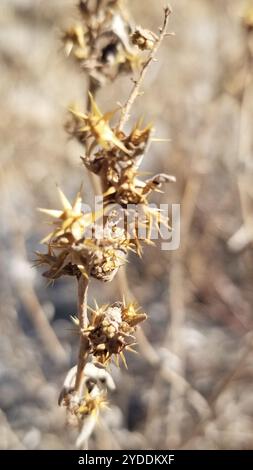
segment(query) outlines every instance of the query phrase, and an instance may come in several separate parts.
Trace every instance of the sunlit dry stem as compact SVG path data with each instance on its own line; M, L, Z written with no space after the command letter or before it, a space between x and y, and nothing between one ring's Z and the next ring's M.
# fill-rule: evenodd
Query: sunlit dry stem
M136 99L140 93L140 87L144 79L149 66L151 62L155 60L155 57L159 49L164 38L168 35L167 28L169 17L172 12L171 8L167 5L164 10L164 21L162 26L159 31L159 36L156 42L147 59L144 63L138 79L135 81L129 97L125 104L122 108L121 112L121 116L118 128L120 132L121 131L129 118L131 109Z
M88 341L86 337L81 334L81 331L86 328L88 323L87 308L87 299L88 283L88 279L86 279L82 275L78 280L78 315L79 319L80 339L78 359L76 379L75 382L75 391L79 391L82 380L83 371L89 355Z

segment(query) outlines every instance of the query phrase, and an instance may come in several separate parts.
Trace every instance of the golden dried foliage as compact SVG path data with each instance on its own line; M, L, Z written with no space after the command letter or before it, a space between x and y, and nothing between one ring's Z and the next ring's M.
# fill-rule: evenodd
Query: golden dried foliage
M53 229L42 241L47 247L47 253L37 253L36 264L49 266L44 276L52 281L64 275L76 276L78 283L78 318L74 318L80 337L79 357L77 367L69 371L66 379L71 385L61 391L59 403L63 403L71 414L83 423L87 417L97 416L99 410L105 403L106 391L98 379L101 370L109 364L112 359L118 364L120 357L126 366L124 351L133 351L132 346L136 343L135 336L136 327L148 317L134 303L118 302L96 308L87 313L87 290L89 282L92 277L102 281L111 281L120 267L126 263L129 250L141 255L143 242L151 243L151 233L153 224L159 229L162 224L169 224L159 210L149 206L148 197L155 191L160 191L162 184L175 181L173 177L163 174L156 175L144 181L140 177L139 168L152 139L153 126L149 124L144 128L139 120L128 134L122 129L129 111L134 102L147 69L165 36L170 9L166 7L164 22L158 35L140 27L132 31L122 0L100 0L96 2L81 0L79 6L81 22L67 29L63 35L64 48L67 55L72 55L89 77L89 83L94 93L108 79L114 80L122 71L132 71L140 66L140 74L127 103L121 110L120 121L112 127L110 123L116 112L115 110L104 113L100 110L92 93L88 91L88 112L79 112L75 106L70 109L71 116L66 126L68 133L84 145L83 163L88 171L98 176L103 194L103 207L101 211L85 213L82 208L82 200L80 190L72 204L58 187L58 191L62 206L62 210L39 209L53 219ZM128 227L121 226L122 218L129 214L129 204L134 215L130 233ZM141 241L136 220L141 207L142 216L139 222L148 231ZM139 49L149 51L149 56L142 63L133 45L137 45ZM96 366L96 378L91 379L87 374L88 365ZM83 426L83 435L88 434ZM107 374L108 388L110 380ZM110 213L108 208L115 208ZM121 210L115 209L116 204Z

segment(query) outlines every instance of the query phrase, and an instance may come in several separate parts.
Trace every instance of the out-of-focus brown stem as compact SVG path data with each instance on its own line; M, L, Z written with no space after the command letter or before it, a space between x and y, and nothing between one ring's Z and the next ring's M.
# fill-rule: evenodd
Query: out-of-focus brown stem
M19 283L17 286L18 293L23 304L26 310L26 312L29 316L40 338L42 343L51 359L58 363L63 363L63 364L67 362L67 355L60 343L43 310L40 304L36 294L32 285Z
M87 84L87 96L86 100L87 102L86 106L88 111L92 110L91 109L91 103L90 98L88 92L90 92L94 99L98 88L92 77L88 77ZM89 177L91 181L92 187L95 195L99 195L102 193L101 184L99 177L95 174L91 172L89 172Z
M235 363L231 369L218 384L215 390L211 394L207 401L215 416L215 404L223 392L225 392L231 383L240 373L243 369L247 360L252 353L253 347L253 342L252 331L242 354ZM206 416L201 418L196 424L189 434L181 443L179 448L184 450L187 446L194 438L202 433L210 417ZM245 341L245 336L242 340Z
M75 391L79 391L82 380L83 371L88 357L88 339L82 335L82 331L86 328L88 323L87 308L87 298L88 284L88 280L81 276L78 280L78 312L80 335L80 339L78 359L76 379L75 382Z

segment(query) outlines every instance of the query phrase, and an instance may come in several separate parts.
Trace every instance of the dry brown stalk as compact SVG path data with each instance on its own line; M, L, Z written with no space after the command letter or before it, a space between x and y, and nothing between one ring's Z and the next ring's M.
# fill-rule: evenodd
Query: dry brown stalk
M118 128L121 131L125 125L129 118L132 107L136 99L140 93L140 88L143 82L150 64L152 61L156 60L156 55L164 39L168 34L167 29L169 17L172 12L171 8L167 5L164 10L164 22L162 26L159 31L159 36L154 43L154 47L152 48L150 53L142 68L138 79L134 80L134 84L131 91L129 96L124 106L122 106L120 122Z

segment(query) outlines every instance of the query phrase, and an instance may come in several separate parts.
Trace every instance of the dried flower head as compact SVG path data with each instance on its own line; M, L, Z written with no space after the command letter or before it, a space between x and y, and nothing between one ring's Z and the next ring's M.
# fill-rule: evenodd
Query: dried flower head
M152 50L158 40L158 36L150 30L144 29L142 27L138 26L135 30L131 37L132 43L142 50Z
M57 251L52 247L48 247L48 253L37 253L37 257L36 266L48 264L50 268L42 275L50 280L54 280L64 275L74 276L78 277L82 275L87 278L90 276L102 281L107 282L112 280L121 266L126 262L127 253L130 245L130 241L124 238L123 240L119 240L114 242L94 240L85 240L81 243L66 246L59 250L60 246L56 247Z
M145 182L141 181L138 177L138 170L148 146L150 139L153 125L149 125L141 130L139 121L133 128L129 135L125 135L123 131L118 131L116 127L112 131L115 138L110 140L110 148L104 143L105 137L102 140L102 146L93 153L94 145L89 148L87 153L82 160L87 169L100 176L100 178L105 199L105 203L117 203L121 205L147 203L146 197L154 190L159 189L164 182L174 182L175 178L168 175L157 175ZM73 131L73 135L80 139L80 131L84 130L80 128ZM101 135L107 135L100 128L100 144L101 142ZM105 114L111 116L112 113Z
M69 124L69 132L80 140L85 141L90 140L90 146L89 144L88 154L99 145L105 150L109 150L114 147L118 148L128 154L128 150L110 127L109 122L112 117L115 113L115 111L102 114L90 92L89 94L91 105L91 110L89 114L84 114L74 109L70 110L74 117L74 124L71 129Z
M133 169L131 171L136 171L139 167L149 142L153 126L149 125L142 129L141 130L139 121L128 135L124 134L124 132L113 129L114 133L121 143L121 147L114 145L109 151L102 148L97 149L94 153L89 152L82 158L83 162L89 171L91 171L100 177L102 185L102 189L104 193L114 184L119 184L123 170ZM122 145L125 148L122 150Z
M84 235L86 228L90 226L101 214L97 214L91 213L84 214L82 211L82 201L80 192L78 192L72 204L70 202L60 188L57 188L63 208L63 210L58 210L44 209L40 208L39 211L42 212L56 220L53 224L57 227L48 235L42 240L42 243L58 239L64 235L66 237L70 237L74 240L78 240Z
M66 55L68 56L71 54L73 54L77 60L83 60L88 58L89 51L87 45L85 38L85 33L82 24L77 24L72 26L65 31L62 39L64 43L64 47Z
M121 71L129 72L135 70L140 64L140 59L133 49L129 40L130 23L121 0L104 0L99 2L85 1L79 1L79 8L81 19L81 23L67 29L62 36L65 52L68 56L73 55L80 65L82 69L89 73L97 85L103 85L107 79L114 80Z
M115 390L115 384L110 373L100 364L91 362L87 362L84 368L83 373L80 390L78 394L74 393L75 389L74 385L76 377L77 371L77 366L72 367L68 372L64 381L62 389L59 396L58 403L60 405L68 406L71 401L79 405L81 401L88 391L90 394L94 389L99 390L104 397L106 394L106 390ZM79 324L74 317L72 317L75 324Z
M87 391L84 397L82 398L77 410L76 411L79 417L83 418L87 416L92 415L98 416L98 415L102 408L106 407L107 404L106 395L104 391L96 394Z
M117 145L112 145L110 149L100 148L96 148L94 154L90 148L82 160L87 169L100 177L101 186L103 193L105 207L113 204L117 204L128 211L128 206L136 206L135 212L138 212L138 223L146 227L146 236L142 239L149 243L153 225L160 231L160 224L168 226L168 220L163 217L159 210L149 206L148 196L154 191L160 191L162 184L175 181L175 177L164 174L158 174L144 181L139 178L140 174L138 170L150 142L152 130L152 124L141 129L139 121L128 135L116 128L113 131L115 136L121 142L121 146ZM136 248L137 253L140 255L142 251L139 240L138 231L136 227L137 221L133 213L131 228L128 234L132 240ZM121 148L123 145L127 152Z
M118 360L118 355L120 355L125 364L125 359L123 353L124 350L132 350L131 346L135 345L135 339L134 335L136 328L136 326L147 318L146 313L140 313L139 310L134 303L125 304L125 302L117 302L110 305L104 305L95 309L96 310L91 309L91 316L89 325L86 329L82 330L82 334L88 339L91 353L96 360L102 364L107 364L113 355L117 362ZM78 319L74 320L78 325Z
M72 206L60 190L61 197L65 206L63 211L42 210L47 214L56 218L56 229L47 236L42 242L47 244L48 249L47 253L37 253L36 266L47 264L50 268L43 275L50 280L54 280L64 275L78 276L82 275L87 278L91 276L104 282L111 281L119 269L126 261L127 254L129 250L133 249L131 242L123 229L117 226L117 219L112 220L108 217L105 224L94 225L95 220L102 214L93 213L83 214L81 210L81 203L80 194L75 200Z

